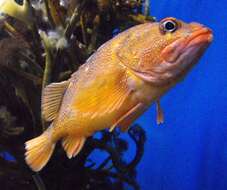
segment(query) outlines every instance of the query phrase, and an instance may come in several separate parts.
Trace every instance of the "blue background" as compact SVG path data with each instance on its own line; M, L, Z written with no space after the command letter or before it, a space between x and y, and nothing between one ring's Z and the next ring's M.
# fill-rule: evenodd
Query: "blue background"
M214 33L214 40L213 42L199 63L183 82L179 84L169 92L162 98L161 103L165 113L165 123L161 126L157 126L155 122L156 118L154 105L136 122L141 124L145 128L147 135L147 141L145 145L145 154L138 168L138 180L143 190L227 190L227 0L221 0L214 1L210 0L151 0L151 15L157 17L158 20L168 16L176 17L188 22L193 21L197 21L210 27Z

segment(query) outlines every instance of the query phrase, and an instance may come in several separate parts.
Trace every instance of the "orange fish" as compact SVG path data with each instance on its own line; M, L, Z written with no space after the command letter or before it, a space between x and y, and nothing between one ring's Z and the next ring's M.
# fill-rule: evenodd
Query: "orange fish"
M82 148L87 138L96 132L107 128L111 131L118 126L125 132L135 119L139 117L152 103L157 103L157 123L163 122L163 115L160 107L159 100L165 92L179 82L199 59L212 40L212 32L209 28L197 23L186 23L180 20L173 18L166 18L158 22L141 24L126 30L104 44L72 75L69 80L58 83L52 83L45 88L42 97L42 114L47 121L52 121L50 127L40 136L26 142L26 161L32 170L39 171L45 166L53 152L55 145L58 140L62 140L62 145L67 154L68 158L72 158L78 154Z

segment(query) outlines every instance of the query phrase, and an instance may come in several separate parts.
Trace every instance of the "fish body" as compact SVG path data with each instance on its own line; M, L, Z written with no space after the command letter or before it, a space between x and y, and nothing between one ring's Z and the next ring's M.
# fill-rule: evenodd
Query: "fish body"
M195 23L186 23L171 17L166 18L159 22L142 24L131 28L121 33L101 46L71 77L69 80L58 83L53 83L49 85L44 89L42 97L42 113L44 118L48 121L52 121L50 127L40 136L26 142L26 161L33 171L40 171L47 163L54 149L55 145L58 140L62 140L62 145L69 158L76 156L84 145L86 138L92 135L96 132L108 128L111 132L115 127L119 126L122 131L127 131L132 122L140 116L152 103L157 102L158 123L163 122L163 115L160 106L159 100L163 94L183 78L186 74L199 59L212 40L212 34L211 30L202 25Z

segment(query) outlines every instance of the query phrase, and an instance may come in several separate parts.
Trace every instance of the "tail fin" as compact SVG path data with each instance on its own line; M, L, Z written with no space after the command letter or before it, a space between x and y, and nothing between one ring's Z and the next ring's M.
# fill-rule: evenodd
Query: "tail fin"
M26 151L25 156L25 160L26 162L33 171L39 171L46 165L50 158L52 154L55 147L55 143L52 142L50 138L49 131L45 131L43 134L35 138L30 140L25 143L25 147Z

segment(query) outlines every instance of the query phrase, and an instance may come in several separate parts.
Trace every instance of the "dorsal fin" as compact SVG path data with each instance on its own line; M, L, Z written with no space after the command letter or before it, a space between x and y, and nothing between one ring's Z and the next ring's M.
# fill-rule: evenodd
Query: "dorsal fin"
M50 121L54 120L59 110L62 100L64 94L69 84L69 81L62 81L64 82L56 83L52 83L46 87L45 88L42 95L42 106L41 104L42 110L42 115L46 121Z

